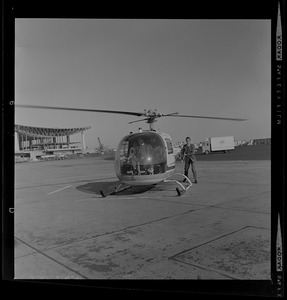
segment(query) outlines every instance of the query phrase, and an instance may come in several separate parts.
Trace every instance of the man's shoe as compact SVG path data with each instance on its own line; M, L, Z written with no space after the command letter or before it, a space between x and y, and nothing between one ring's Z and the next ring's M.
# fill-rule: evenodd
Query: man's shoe
M195 180L195 184L199 183L197 182L199 181Z

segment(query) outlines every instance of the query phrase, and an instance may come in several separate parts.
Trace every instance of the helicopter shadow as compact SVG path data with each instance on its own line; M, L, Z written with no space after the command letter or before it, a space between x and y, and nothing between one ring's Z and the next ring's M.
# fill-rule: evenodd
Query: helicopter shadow
M120 181L102 181L100 182L92 182L76 187L76 189L82 192L99 195L101 195L100 191L103 191L104 195L114 191L121 183ZM118 193L113 194L113 196L117 196L134 195L141 194L154 189L156 185L145 185L143 186L132 186L129 188L122 191L116 192Z

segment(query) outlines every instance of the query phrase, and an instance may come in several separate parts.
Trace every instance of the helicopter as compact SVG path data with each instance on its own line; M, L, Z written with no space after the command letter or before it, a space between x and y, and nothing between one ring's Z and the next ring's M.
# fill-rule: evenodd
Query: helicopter
M156 130L154 125L160 117L178 117L211 119L237 121L244 121L248 119L188 115L182 115L177 112L168 114L162 114L150 109L139 112L79 108L44 106L21 104L16 104L15 107L38 109L68 110L73 111L92 112L118 114L130 115L145 118L129 122L129 124L144 121L149 125L149 129L145 130L141 128L135 133L131 132L121 139L116 150L115 158L114 162L115 172L120 182L113 192L107 193L100 191L102 197L115 194L134 186L155 185L162 182L166 183L171 182L176 183L179 187L175 188L179 197L188 190L193 184L188 177L180 173L175 173L175 151L171 137L167 134ZM179 175L185 179L185 186L174 177Z

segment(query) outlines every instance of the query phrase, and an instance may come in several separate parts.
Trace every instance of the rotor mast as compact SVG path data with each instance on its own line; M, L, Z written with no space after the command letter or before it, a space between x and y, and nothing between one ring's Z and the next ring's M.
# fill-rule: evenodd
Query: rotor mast
M149 127L151 131L155 131L155 128L154 123L158 121L154 118L148 118L146 122L148 125L149 123Z
M144 110L144 114L147 118L145 119L147 124L149 124L149 127L151 131L154 131L155 130L155 126L154 123L158 121L155 119L160 117L161 115L158 113L157 112L156 108L155 110Z

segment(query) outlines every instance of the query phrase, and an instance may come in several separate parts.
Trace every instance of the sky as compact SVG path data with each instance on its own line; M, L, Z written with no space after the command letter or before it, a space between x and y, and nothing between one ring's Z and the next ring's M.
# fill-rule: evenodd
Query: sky
M141 19L15 19L15 95L17 104L26 104L140 112L146 109L154 109L163 114L173 113L219 117L242 118L249 120L242 122L191 118L165 117L159 119L155 125L157 129L170 135L173 141L183 141L187 135L192 137L194 143L199 143L209 137L232 135L237 140L271 137L271 20L195 20ZM15 108L15 124L22 125L55 128L71 128L91 126L85 133L86 147L91 148L98 147L98 136L104 145L115 148L122 138L131 131L136 132L139 127L148 128L148 124L141 122L131 124L127 122L138 120L136 116L86 112L62 111ZM76 135L71 140L80 142L80 135Z

